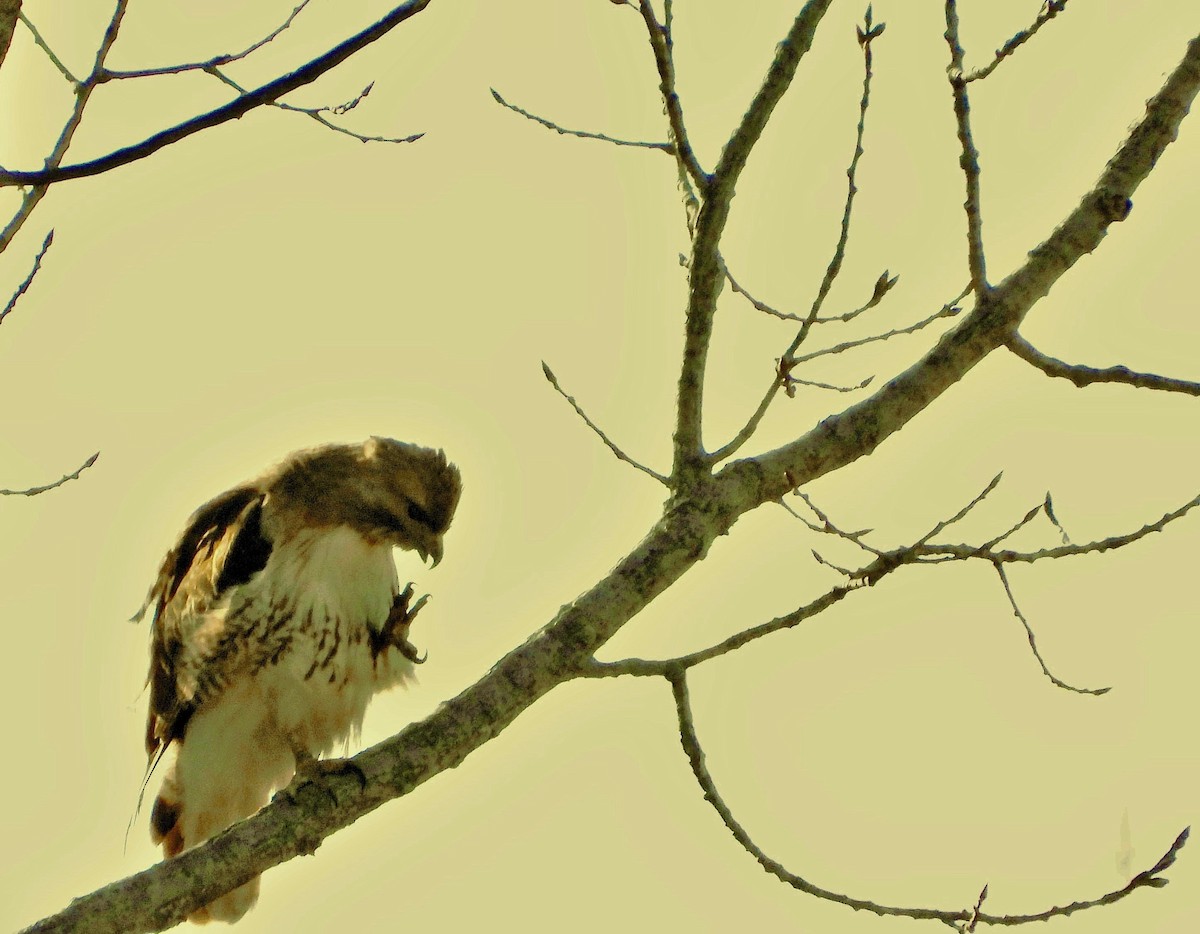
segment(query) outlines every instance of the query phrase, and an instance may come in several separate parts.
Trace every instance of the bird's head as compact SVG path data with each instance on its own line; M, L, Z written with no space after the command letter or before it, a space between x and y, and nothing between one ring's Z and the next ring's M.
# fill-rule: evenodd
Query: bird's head
M443 537L453 517L462 490L459 470L448 461L442 451L381 437L373 437L359 444L331 445L296 453L273 471L266 484L277 508L298 516L301 522L314 525L338 525L351 527L368 540L414 551L436 565L443 555Z
M416 551L424 561L431 558L434 566L442 559L443 537L453 518L461 493L461 478L457 467L448 462L444 452L382 437L372 437L361 445L359 460L361 465L359 494L362 505L362 518L368 537L378 537L400 548Z

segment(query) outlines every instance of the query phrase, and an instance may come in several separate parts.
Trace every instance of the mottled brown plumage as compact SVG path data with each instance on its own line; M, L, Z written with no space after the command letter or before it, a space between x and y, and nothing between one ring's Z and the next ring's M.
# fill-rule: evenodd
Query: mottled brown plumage
M195 511L164 563L141 611L153 606L146 749L152 765L165 756L167 769L151 815L151 833L169 858L194 846L264 805L272 790L290 782L298 762L324 754L358 730L371 695L410 678L416 653L407 641L411 588L400 594L391 548L411 549L436 564L462 489L458 471L441 452L378 437L360 444L325 446L295 453L256 480L223 493ZM237 920L255 903L257 878L198 912L192 920Z

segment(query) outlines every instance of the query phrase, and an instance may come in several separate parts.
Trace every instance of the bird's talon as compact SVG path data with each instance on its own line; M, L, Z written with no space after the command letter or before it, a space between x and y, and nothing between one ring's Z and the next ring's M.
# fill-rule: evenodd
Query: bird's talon
M415 664L423 664L428 655L422 655L408 639L408 631L417 614L430 598L428 594L421 596L412 606L408 606L414 592L413 583L408 583L402 592L395 596L391 610L384 626L385 643L398 649L404 657Z

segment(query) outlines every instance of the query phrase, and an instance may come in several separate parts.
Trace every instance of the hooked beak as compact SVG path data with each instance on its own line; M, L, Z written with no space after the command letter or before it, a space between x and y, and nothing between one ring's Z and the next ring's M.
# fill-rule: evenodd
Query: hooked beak
M440 562L443 555L442 544L440 539L436 539L430 543L428 548L418 545L416 549L423 562L433 559L430 567L436 567Z

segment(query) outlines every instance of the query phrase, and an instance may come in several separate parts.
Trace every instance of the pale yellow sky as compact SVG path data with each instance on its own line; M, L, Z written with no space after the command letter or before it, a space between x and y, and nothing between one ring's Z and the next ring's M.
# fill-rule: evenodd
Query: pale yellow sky
M629 138L665 138L656 79L640 16L601 0L433 1L427 11L292 100L334 105L376 84L344 124L369 135L428 134L415 145L360 144L295 115L261 110L105 176L56 185L0 262L0 295L16 287L50 226L56 238L39 278L0 329L0 487L44 484L100 449L100 461L83 478L45 496L0 500L0 613L7 640L0 698L8 755L0 814L0 929L16 929L156 860L142 815L122 847L141 776L147 628L127 623L181 522L196 505L298 446L383 434L443 447L464 472L465 497L436 572L402 556L400 573L435 595L412 635L431 654L417 689L380 698L369 712L362 743L376 743L462 689L605 573L653 523L663 490L613 458L543 380L541 360L630 454L666 471L683 316L686 236L672 162L665 155L558 136L496 106L487 89L563 124ZM765 851L816 884L880 902L951 909L970 905L986 881L991 912L1032 912L1120 887L1122 853L1133 846L1132 872L1148 868L1200 810L1195 572L1200 517L1119 552L1013 569L1010 578L1049 666L1068 683L1114 688L1100 699L1061 692L1042 675L994 574L986 565L908 569L803 626L701 667L691 679L697 725L716 783ZM800 895L761 871L705 804L679 747L669 688L662 681L621 680L564 685L460 766L266 876L260 903L238 932L795 930L854 934L916 929ZM1080 391L998 352L876 453L807 491L845 528L874 528L881 548L906 543L958 509L1002 469L1006 480L955 540L985 540L1052 493L1057 514L1076 543L1135 529L1196 496L1197 402L1110 385ZM1200 27L1194 0L1077 2L973 95L991 279L1001 280L1079 200ZM964 227L940 4L883 0L855 229L830 313L859 305L883 268L902 277L887 302L826 344L909 324L956 296L966 279ZM1023 333L1048 354L1200 380L1195 290L1200 134L1194 116L1135 198L1134 212L1032 312ZM737 278L760 298L795 311L807 308L835 242L861 85L855 5L836 3L740 183L723 251ZM747 517L691 573L605 647L604 658L685 652L796 607L838 582L809 549L849 564L855 556L766 507ZM711 168L800 2L679 2L675 14L680 90L700 160ZM195 59L241 47L282 20L293 2L134 2L111 63L129 68ZM792 332L727 292L720 303L704 426L710 447L722 444L750 413ZM228 99L215 80L199 75L102 87L77 138L76 157L95 156ZM66 86L20 29L0 77L0 165L34 169L70 99ZM1186 847L1167 887L1054 923L1064 934L1181 931L1200 921L1200 856ZM383 14L388 2L315 0L285 36L233 74L252 85L286 71ZM111 0L26 0L25 10L72 69L85 71ZM845 384L890 378L929 347L934 329L815 365L807 376ZM1036 0L960 4L969 63L978 64L1037 13ZM772 447L861 397L803 391L775 408L746 454ZM1030 548L1059 543L1044 522L1018 540Z

